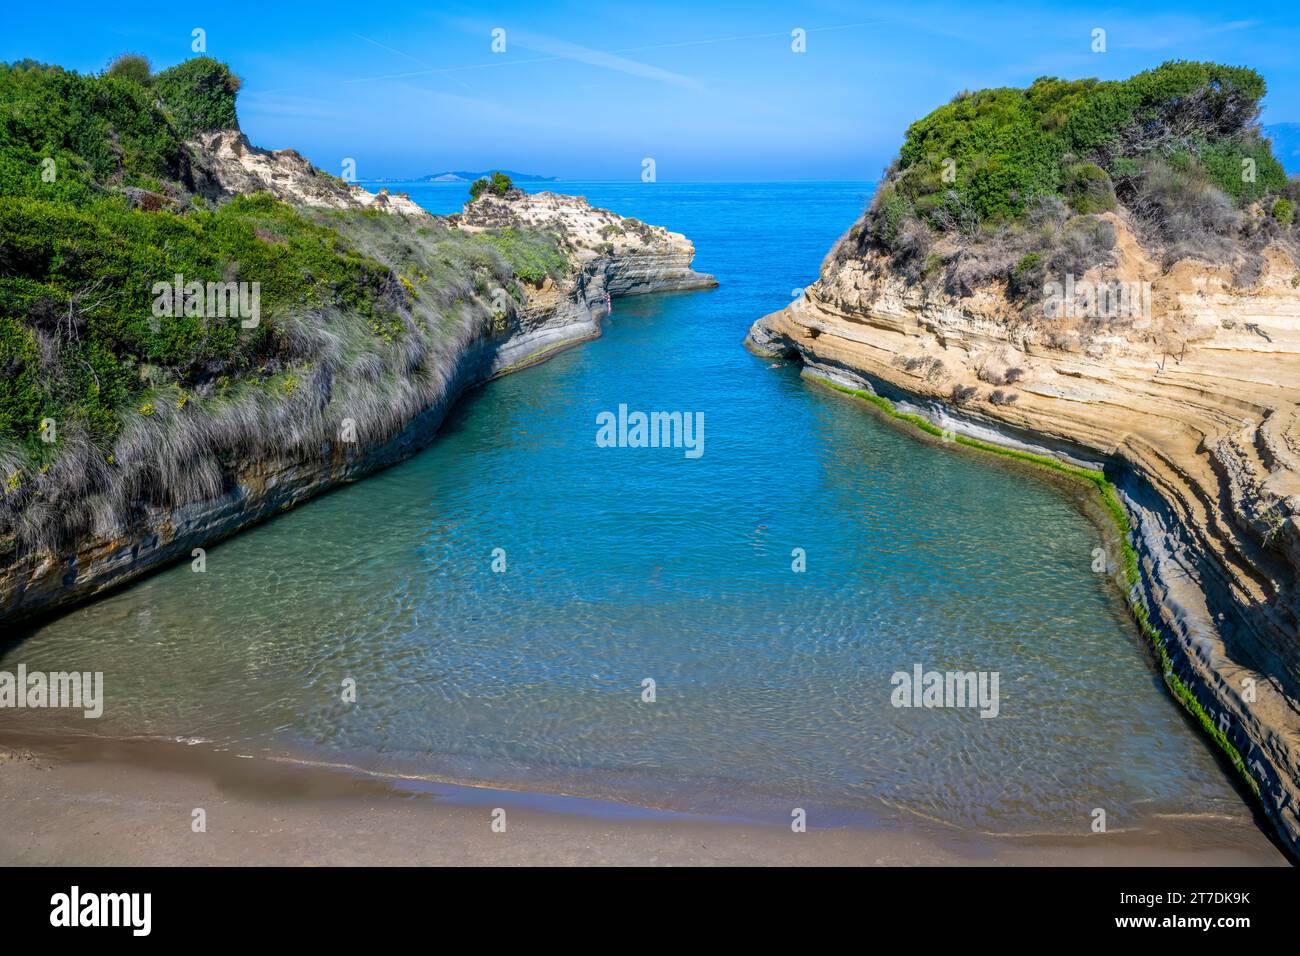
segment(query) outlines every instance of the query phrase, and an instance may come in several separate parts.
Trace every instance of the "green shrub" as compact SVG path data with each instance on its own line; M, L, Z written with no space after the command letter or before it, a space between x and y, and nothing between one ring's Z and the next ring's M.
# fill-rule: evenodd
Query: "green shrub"
M1273 203L1272 214L1275 220L1283 227L1290 227L1294 219L1294 213L1295 209L1294 205L1290 200L1284 199L1279 199Z
M1058 136L1045 130L1026 96L1027 90L995 89L960 97L911 125L899 158L899 191L912 201L953 188L972 204L981 221L1011 218L1020 215L1031 197L1055 192L1059 176L1058 163L1063 146ZM951 160L956 176L955 184L945 182L940 172L945 160ZM1035 102L1049 101L1039 88Z
M330 229L310 222L290 207L264 196L237 199L215 210L182 215L137 211L118 198L101 198L82 208L34 199L0 198L0 242L9 254L10 274L0 276L0 319L23 323L48 338L58 336L57 320L77 302L77 333L63 342L60 375L27 378L38 366L22 339L8 334L0 367L10 373L0 385L0 436L22 437L39 417L33 409L44 408L57 416L83 419L92 434L111 436L118 426L116 411L142 386L134 370L145 364L161 368L169 380L191 388L220 370L246 371L277 350L277 318L289 312L328 305L371 316L380 305L389 270L355 252ZM246 330L236 321L179 316L151 322L154 282L170 282L177 273L189 281L257 281L261 289L261 324Z
M1076 163L1066 169L1064 177L1064 192L1072 209L1081 214L1098 213L1115 209L1116 201L1113 184L1106 172L1094 163Z
M898 240L900 225L904 218L911 213L911 204L891 186L882 186L874 204L876 235L885 245L892 248Z
M9 425L8 431L14 435L22 435L37 428L43 415L43 398L39 365L39 350L34 334L16 319L0 315L0 430Z
M1013 268L1012 273L1012 290L1018 294L1023 295L1031 293L1039 285L1044 266L1042 254L1035 252L1030 252L1021 257Z
M0 196L27 196L78 203L87 202L102 191L102 184L110 182L154 188L158 180L173 180L181 177L185 156L166 115L157 105L154 93L131 80L107 74L99 77L80 75L28 61L15 64L0 64L0 112L5 118L0 130ZM57 173L53 181L43 175L45 160L51 160Z
M110 65L107 71L108 75L131 81L143 86L149 86L152 81L150 64L147 58L138 54L127 53L120 56Z
M1032 272L1040 267L1042 263L1042 258L1040 254L1036 252L1032 252L1026 254L1019 260L1014 268L1014 275L1021 276Z
M1157 143L1173 146L1173 160L1199 167L1207 180L1241 204L1280 192L1286 185L1286 176L1256 125L1259 102L1266 90L1264 80L1253 70L1192 61L1171 61L1122 81L1039 79L1025 89L1001 88L961 94L909 127L890 185L908 206L938 229L954 229L951 194L983 224L1020 220L1038 196L1060 196L1080 212L1094 213L1114 208L1116 184L1130 190L1141 173L1141 161ZM888 245L901 217L882 203L878 237Z
M179 135L185 140L197 133L216 130L238 129L236 98L241 83L225 64L208 57L198 57L186 61L158 74L155 79L155 86Z
M521 230L510 227L479 234L477 239L501 255L511 274L523 281L535 285L542 283L547 276L558 278L566 267L568 261L552 236L548 234Z
M435 218L417 222L375 210L294 208L262 193L212 205L198 195L184 139L203 129L238 128L233 104L239 84L223 65L202 58L165 71L146 87L143 71L125 64L91 77L28 61L0 66L0 462L0 551L40 553L69 545L97 523L129 522L146 508L168 508L213 495L228 480L232 463L267 448L313 454L336 439L339 415L354 416L365 440L390 438L442 395L455 342L508 327L504 317L489 314L498 288L523 301L522 281L539 283L570 268L556 235L526 228L474 235ZM260 323L246 329L236 316L154 315L155 285L170 287L178 274L184 283L239 282L259 285ZM57 440L46 443L45 417L57 426ZM134 187L150 191L158 202L141 203ZM497 190L509 190L508 177L494 177Z
M490 177L481 177L473 182L470 187L470 195L472 200L478 198L485 192L489 191L498 196L505 196L513 187L513 183L509 176L500 172L493 172Z

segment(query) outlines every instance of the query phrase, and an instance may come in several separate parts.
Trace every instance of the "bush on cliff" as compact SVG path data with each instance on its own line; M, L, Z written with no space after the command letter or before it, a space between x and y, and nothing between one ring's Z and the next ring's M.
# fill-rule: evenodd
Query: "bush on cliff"
M963 94L910 126L899 157L896 188L924 216L946 191L954 191L973 206L981 221L1013 219L1023 214L1029 201L1039 195L1062 195L1083 164L1099 171L1124 158L1140 158L1159 151L1173 162L1199 164L1218 187L1238 199L1257 199L1284 188L1286 176L1256 124L1265 81L1252 70L1174 60L1124 81L1039 79L1026 89L1003 88ZM1243 178L1243 160L1254 162L1253 174Z
M152 81L152 69L147 58L138 54L123 54L115 59L110 65L107 71L108 75L130 80L142 86L149 86Z
M541 285L547 277L557 279L562 275L567 265L567 259L552 236L540 233L522 231L511 227L478 234L478 241L486 244L499 254L515 277L532 285Z
M492 173L490 177L481 177L472 183L470 189L471 200L476 199L487 192L500 196L506 195L513 187L513 182L509 176L499 171Z
M1270 211L1294 190L1256 122L1266 83L1254 70L1208 63L1172 61L1123 81L1039 79L1027 88L965 92L911 125L897 161L888 171L853 241L839 245L837 255L861 254L872 246L887 253L900 273L913 280L942 276L948 288L964 293L985 282L1003 279L1012 295L1029 296L1040 269L1017 268L1032 254L1050 270L1066 261L1080 270L1104 262L1113 243L1098 242L1089 229L1052 210L1062 207L1084 220L1113 211L1126 213L1144 241L1160 247L1167 262L1186 255L1238 263L1240 276L1258 266L1260 247L1278 234L1255 228L1246 209ZM914 268L917 250L941 266Z
M1284 228L1288 227L1292 224L1294 217L1294 205L1290 200L1284 199L1278 199L1273 205L1272 210L1272 214L1275 220Z
M86 76L29 61L0 65L0 110L5 118L0 129L0 195L7 198L23 196L82 205L114 186L157 188L161 181L182 181L185 177L185 152L154 92L131 80L115 75Z
M160 73L155 77L154 84L168 111L178 134L187 140L196 133L216 130L237 129L236 96L240 88L240 80L222 63L206 56L186 61Z
M1063 188L1072 210L1082 214L1098 213L1114 209L1116 205L1114 186L1108 174L1100 167L1094 163L1076 163L1066 168L1063 178Z

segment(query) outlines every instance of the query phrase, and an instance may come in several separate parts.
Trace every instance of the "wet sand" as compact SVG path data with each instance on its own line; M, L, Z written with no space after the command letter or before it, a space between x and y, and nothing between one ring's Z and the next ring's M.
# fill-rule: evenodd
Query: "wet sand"
M806 833L793 833L788 826L726 821L587 800L439 784L414 788L396 781L154 742L5 737L0 755L0 865L805 865L1166 865L1183 866L1287 865L1287 860L1262 832L1223 834L1208 820L1201 835L1181 825L1176 833L1124 832L1079 836L994 837L982 834L819 829L812 820ZM206 811L206 833L191 829L195 808ZM505 810L506 832L493 832L493 814Z

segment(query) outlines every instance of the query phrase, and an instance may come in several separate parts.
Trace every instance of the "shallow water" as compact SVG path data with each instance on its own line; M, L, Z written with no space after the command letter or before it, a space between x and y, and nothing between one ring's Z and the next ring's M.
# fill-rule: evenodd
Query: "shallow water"
M918 441L741 347L747 326L816 275L822 255L868 199L868 187L854 184L564 184L552 187L687 234L698 246L697 266L723 283L712 291L617 300L603 338L470 394L455 408L436 443L414 459L210 549L206 574L181 565L49 623L0 656L0 669L105 671L107 710L99 722L50 713L0 711L4 726L179 738L250 753L271 752L774 821L803 806L816 820L885 825L925 820L994 832L1086 833L1093 807L1106 807L1112 829L1190 815L1248 827L1251 813L1209 750L1166 696L1111 587L1089 568L1100 534L1061 491L1017 470ZM999 672L999 714L891 706L892 673L924 668ZM619 408L704 413L704 451L596 447L596 415ZM401 186L436 213L458 209L465 186ZM356 680L357 704L339 699L344 679ZM656 681L656 702L641 701L644 678ZM794 548L806 552L806 572L791 571ZM493 549L504 549L506 572L492 571Z

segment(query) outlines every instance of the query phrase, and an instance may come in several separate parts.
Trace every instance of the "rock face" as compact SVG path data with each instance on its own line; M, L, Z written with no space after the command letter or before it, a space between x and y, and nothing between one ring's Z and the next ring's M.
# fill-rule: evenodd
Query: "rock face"
M1113 217L1119 236L1116 263L1083 278L1150 282L1151 314L1101 328L1059 317L1026 324L998 286L959 297L906 282L879 256L828 258L820 277L793 305L756 321L746 342L755 351L800 359L807 374L874 390L955 431L1108 468L1133 519L1148 602L1162 627L1178 674L1245 759L1269 812L1292 851L1300 851L1300 599L1300 299L1296 264L1278 249L1267 250L1265 272L1250 289L1236 288L1229 270L1186 259L1163 271L1148 261L1121 218Z
M202 134L187 144L200 190L210 198L219 200L236 195L268 192L291 204L335 208L371 208L425 218L427 213L403 193L392 194L385 190L373 193L327 174L313 166L295 150L268 151L252 145L244 134L235 129Z
M531 195L515 190L505 196L483 195L468 205L463 213L449 218L461 228L470 232L513 225L535 226L556 233L580 263L603 275L606 291L614 296L647 292L706 288L718 285L713 277L692 271L694 247L683 235L591 206L585 198L545 192Z
M685 237L592 207L584 199L548 194L537 197L481 198L450 223L471 233L494 226L532 227L557 233L570 262L565 276L525 287L526 300L504 317L462 310L424 378L401 392L410 410L398 427L351 444L336 440L276 449L234 463L220 476L223 493L167 508L150 507L127 524L100 527L63 551L21 554L0 567L0 619L5 625L82 600L172 562L325 491L406 458L431 442L451 404L469 387L549 358L560 350L598 337L611 297L717 285L713 278L690 269L695 249ZM190 143L196 170L217 198L245 191L267 191L290 203L343 209L375 207L411 218L412 229L434 218L404 197L377 196L322 174L293 151L268 152L250 147L241 134L227 131ZM318 389L329 393L327 376Z
M597 317L608 309L610 298L658 292L703 289L717 286L715 277L692 270L695 248L685 236L592 206L585 198L551 193L529 194L514 189L506 196L486 194L468 204L462 213L447 217L450 224L465 232L524 227L544 230L554 235L575 266L574 281L557 284L548 279L539 288L529 289L529 303L520 318L520 329L497 354L490 376L500 375L544 358L559 348L600 335Z

